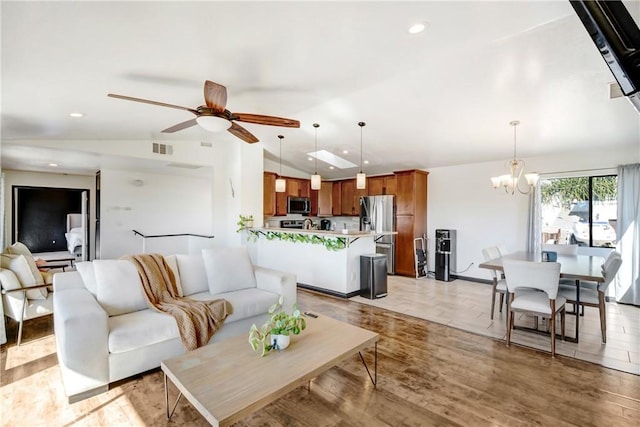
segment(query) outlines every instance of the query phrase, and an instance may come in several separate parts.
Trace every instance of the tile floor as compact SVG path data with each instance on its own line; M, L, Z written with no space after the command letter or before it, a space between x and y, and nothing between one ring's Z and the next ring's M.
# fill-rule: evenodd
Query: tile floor
M494 319L490 320L491 285L461 280L443 282L428 278L415 279L397 276L388 276L388 295L383 298L372 300L358 296L351 298L351 301L372 305L486 336L504 340L506 336L506 306L500 314L497 297ZM556 341L556 350L558 354L592 362L606 367L640 375L640 308L632 306L607 302L607 344L602 344L601 339L598 308L585 307L585 316L580 318L580 339L578 344L560 340ZM511 342L550 352L550 337L522 330L513 330ZM566 336L575 336L575 316L566 314ZM534 327L534 322L532 316L516 315L516 325Z

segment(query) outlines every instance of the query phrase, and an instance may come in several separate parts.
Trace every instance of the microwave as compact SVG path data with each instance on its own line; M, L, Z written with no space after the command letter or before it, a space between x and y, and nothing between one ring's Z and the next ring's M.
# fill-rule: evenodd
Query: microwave
M310 215L311 211L311 203L309 198L305 197L294 197L288 196L287 201L287 214L295 214Z

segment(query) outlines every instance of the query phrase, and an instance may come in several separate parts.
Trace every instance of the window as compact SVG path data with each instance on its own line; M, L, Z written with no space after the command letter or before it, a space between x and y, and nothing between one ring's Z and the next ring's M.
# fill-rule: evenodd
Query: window
M577 244L582 246L603 247L615 247L616 239L615 229L617 216L617 176L613 175L601 176L541 179L541 191L542 243Z

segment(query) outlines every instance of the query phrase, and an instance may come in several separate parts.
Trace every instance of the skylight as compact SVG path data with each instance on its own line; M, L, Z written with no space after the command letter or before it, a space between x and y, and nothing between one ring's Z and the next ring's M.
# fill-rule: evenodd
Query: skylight
M357 165L345 159L325 150L320 150L316 152L310 152L306 154L310 156L314 157L339 169L347 169L357 167Z

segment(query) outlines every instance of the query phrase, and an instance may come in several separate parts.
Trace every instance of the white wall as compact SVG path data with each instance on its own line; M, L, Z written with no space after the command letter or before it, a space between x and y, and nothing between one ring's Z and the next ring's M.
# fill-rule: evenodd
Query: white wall
M461 276L489 279L488 272L476 266L483 261L482 252L483 247L497 245L510 252L526 250L528 203L529 197L520 194L508 195L501 189L494 190L491 185L490 177L505 173L506 169L504 162L488 162L429 169L427 215L429 246L430 270L434 270L435 229L457 229L457 270ZM536 158L526 159L526 171L536 171L545 176L558 176L558 172L608 168L608 173L615 172L616 165L638 162L640 158L637 148L632 147L627 149L604 151L573 153ZM469 270L462 272L470 263L474 264ZM599 171L592 171L588 174L597 175Z
M185 176L110 169L101 169L100 256L104 259L118 258L124 255L142 252L142 238L133 234L134 229L146 235L190 233L208 235L212 234L212 217L213 195L211 176ZM147 252L174 253L188 251L189 239L148 239ZM133 185L136 180L142 181L143 185Z
M4 169L2 172L5 174L5 192L4 196L5 216L5 245L12 243L11 233L12 215L12 186L24 186L79 189L85 189L89 190L90 224L90 258L93 258L95 237L95 214L94 210L95 202L95 177L86 175L55 174L53 173L29 172Z

